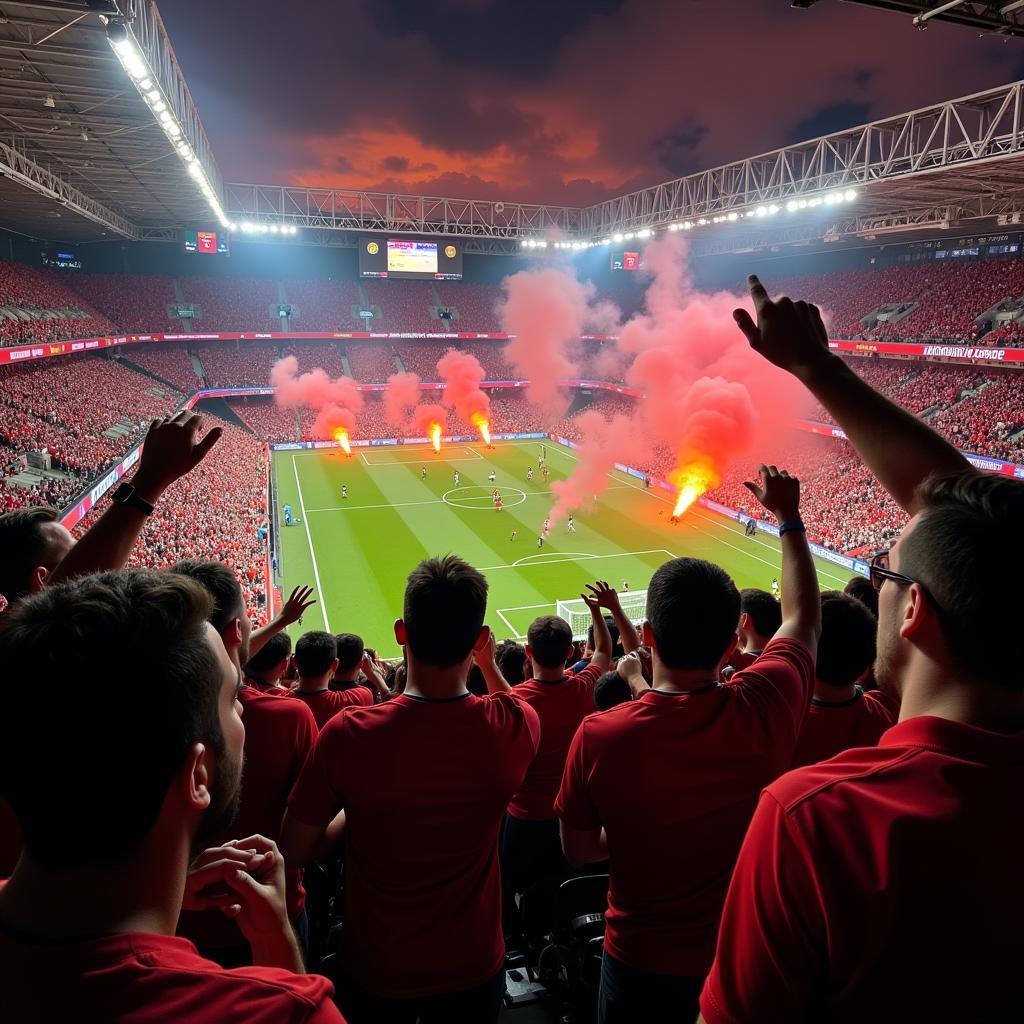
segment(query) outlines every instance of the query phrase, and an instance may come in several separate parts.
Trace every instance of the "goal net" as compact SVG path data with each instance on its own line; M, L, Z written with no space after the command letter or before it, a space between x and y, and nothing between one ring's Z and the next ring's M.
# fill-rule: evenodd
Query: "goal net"
M581 598L557 601L556 615L566 620L570 626L575 640L585 639L592 620L590 611ZM627 617L634 623L641 623L645 617L647 590L619 592L619 601Z

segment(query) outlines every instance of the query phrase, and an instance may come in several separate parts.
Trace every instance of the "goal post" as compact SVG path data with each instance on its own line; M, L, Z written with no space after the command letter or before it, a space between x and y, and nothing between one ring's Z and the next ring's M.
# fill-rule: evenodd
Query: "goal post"
M556 615L566 620L569 624L575 641L586 638L592 620L590 611L582 599L576 598L569 600L558 600L556 606ZM646 604L647 590L622 592L618 594L620 603L627 617L634 623L642 622L646 614Z

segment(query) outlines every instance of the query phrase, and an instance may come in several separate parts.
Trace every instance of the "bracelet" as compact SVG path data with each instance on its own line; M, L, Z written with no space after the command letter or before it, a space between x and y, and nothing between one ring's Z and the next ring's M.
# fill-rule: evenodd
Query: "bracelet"
M782 522L779 527L779 537L783 536L787 533L796 531L806 533L806 528L803 522L799 519Z

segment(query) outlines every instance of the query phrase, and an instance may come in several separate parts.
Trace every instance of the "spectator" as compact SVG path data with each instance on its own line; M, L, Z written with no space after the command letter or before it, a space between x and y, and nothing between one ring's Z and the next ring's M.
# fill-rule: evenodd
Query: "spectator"
M834 592L822 594L822 629L816 661L814 692L793 759L793 767L824 761L842 751L861 746L874 746L886 730L896 722L899 703L877 691L867 692L858 684L874 664L876 652L876 619L864 605L852 597Z
M879 593L878 678L901 699L901 719L878 743L790 773L765 790L741 850L724 910L716 960L700 1002L707 1024L739 1020L800 1020L811 1014L836 1020L1011 1021L1018 1017L1017 955L1024 894L1018 868L1024 845L1018 795L1024 780L1024 704L1017 676L1007 673L1002 638L1013 634L1016 614L1013 587L1024 565L1014 542L1024 510L1024 483L1006 477L981 475L924 423L875 392L828 352L825 332L815 306L769 301L758 279L750 278L759 322L738 311L737 321L755 350L802 381L829 410L890 493L913 518L892 550L871 567Z
M243 677L245 685L265 695L278 696L287 696L290 691L289 687L281 685L281 679L287 669L292 647L289 635L283 631L271 637L254 656L250 657L243 667Z
M562 867L558 821L554 806L571 740L584 717L593 711L595 683L609 667L612 641L602 612L610 603L608 584L601 582L587 588L592 596L582 596L591 613L595 647L589 666L574 675L566 675L566 663L573 648L572 630L566 621L556 616L537 617L528 628L526 652L532 666L532 677L515 689L515 696L531 706L537 714L541 729L539 746L521 787L510 800L502 827L500 854L506 923L514 920L515 895L525 892L543 868L554 863L557 874Z
M323 728L311 759L293 791L284 826L284 850L291 863L304 863L343 829L346 844L345 925L341 935L338 966L339 1003L353 1024L386 1019L415 1019L486 1024L498 1018L504 986L497 838L501 818L537 749L539 725L533 708L501 691L480 698L469 694L464 683L475 652L490 647L490 631L483 625L488 585L482 574L451 555L422 562L409 576L402 618L395 624L395 638L405 650L408 674L404 693L372 708L346 709ZM487 677L493 679L498 670L488 657Z
M844 588L844 593L855 598L868 608L877 621L878 611L878 593L869 579L862 576L855 576L848 581Z
M337 648L338 665L330 685L332 691L348 694L350 703L368 705L374 703L375 695L384 700L389 694L382 675L371 657L364 647L363 639L356 634L342 633L335 637ZM361 674L366 678L366 685L360 681Z
M372 696L363 688L358 687L341 691L331 689L329 685L338 668L337 643L334 635L321 631L311 631L304 634L296 644L293 659L298 672L298 685L291 692L291 696L306 704L313 713L318 729L322 729L328 721L345 707L372 704ZM370 699L365 699L364 691Z
M236 701L239 674L208 621L213 604L202 588L181 576L137 571L86 577L26 598L8 613L0 639L0 658L8 679L0 731L3 787L25 834L25 853L0 895L0 943L5 1012L13 1021L39 1018L116 1021L340 1021L325 979L301 976L302 960L284 909L284 863L274 843L260 836L245 837L244 842L205 850L189 865L190 850L229 820L237 801L245 732ZM194 908L217 908L233 917L252 945L258 967L230 971L198 956L190 942L173 934L182 904ZM47 723L47 756L39 757L39 732L25 726L44 717Z
M782 624L782 613L780 603L770 592L748 587L740 592L740 605L741 611L739 625L737 632L738 645L728 662L735 671L749 667L760 655Z
M629 684L617 670L604 672L594 686L594 705L597 711L604 711L634 698Z
M68 530L60 524L58 510L45 506L35 506L9 512L0 516L0 592L10 604L44 588L50 575L74 546L74 539Z
M506 640L498 644L496 651L496 662L502 675L513 688L526 680L526 651L524 646L512 640Z
M754 492L780 524L783 550L782 625L754 666L736 674L729 686L720 685L719 677L735 646L741 603L735 584L721 568L701 560L677 557L658 568L649 585L643 639L653 650L653 687L634 700L584 720L573 741L557 803L566 855L575 866L609 859L610 882L598 1015L601 1023L682 1021L697 1014L697 996L713 957L718 921L731 868L762 787L788 768L810 695L821 613L816 574L799 515L799 485L795 478L762 468L762 483ZM633 654L631 676L640 676L640 660Z

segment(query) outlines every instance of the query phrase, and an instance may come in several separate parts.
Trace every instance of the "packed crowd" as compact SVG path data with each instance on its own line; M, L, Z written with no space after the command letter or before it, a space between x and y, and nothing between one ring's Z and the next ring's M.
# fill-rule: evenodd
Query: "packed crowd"
M398 370L394 345L390 342L368 342L348 343L346 353L352 376L358 381L370 383L383 383Z
M80 272L75 274L71 282L75 292L82 296L95 308L103 313L121 332L139 334L178 332L183 329L182 320L168 316L168 307L177 305L173 279L165 275L135 275L127 288L124 275L112 274L96 274ZM51 281L63 271L50 271ZM65 272L60 280L67 282L68 278Z
M270 371L281 355L280 348L277 344L256 342L223 341L210 344L192 346L191 351L199 360L203 368L205 383L207 387L230 386L265 386L269 384Z
M6 686L0 752L0 983L10 1019L134 1021L497 1024L507 986L540 979L561 1018L585 1024L826 1020L1012 1023L1019 1018L1017 970L1024 832L1017 806L1024 775L1024 710L1004 658L1021 550L1011 543L1024 510L1024 482L978 472L924 422L887 400L826 350L826 341L791 304L774 302L754 283L758 317L740 327L828 406L889 499L915 521L846 593L819 593L804 485L786 471L766 467L747 495L758 516L779 524L782 569L777 593L739 591L723 568L694 557L670 558L653 573L639 629L604 580L581 586L592 628L582 651L564 620L544 614L530 624L524 645L494 643L485 576L453 554L411 567L394 628L404 661L393 670L374 657L373 638L296 629L314 594L299 587L264 627L255 629L245 582L261 559L263 448L242 432L183 413L153 428L131 485L75 543L46 512L0 516L0 658ZM195 521L190 557L158 548L162 536ZM253 488L227 495L222 481L241 466ZM124 569L130 551L157 571Z
M433 286L430 282L395 280L369 280L362 281L362 287L371 308L378 308L381 315L373 320L370 330L394 332L410 331L421 332L437 332L447 329L438 319L431 316L431 308L437 305Z
M293 329L305 332L350 331L363 329L363 323L352 311L360 305L357 283L349 280L328 279L324 280L290 280L283 283L286 301L298 311L292 322Z
M155 344L144 344L134 345L126 350L123 356L125 362L166 381L185 394L195 391L202 383L195 366L189 356L188 344L184 342L163 342Z
M184 302L198 306L202 314L193 321L193 328L204 333L212 331L233 332L280 330L280 319L276 311L279 300L278 284L275 280L228 277L204 277L183 277L179 280Z

